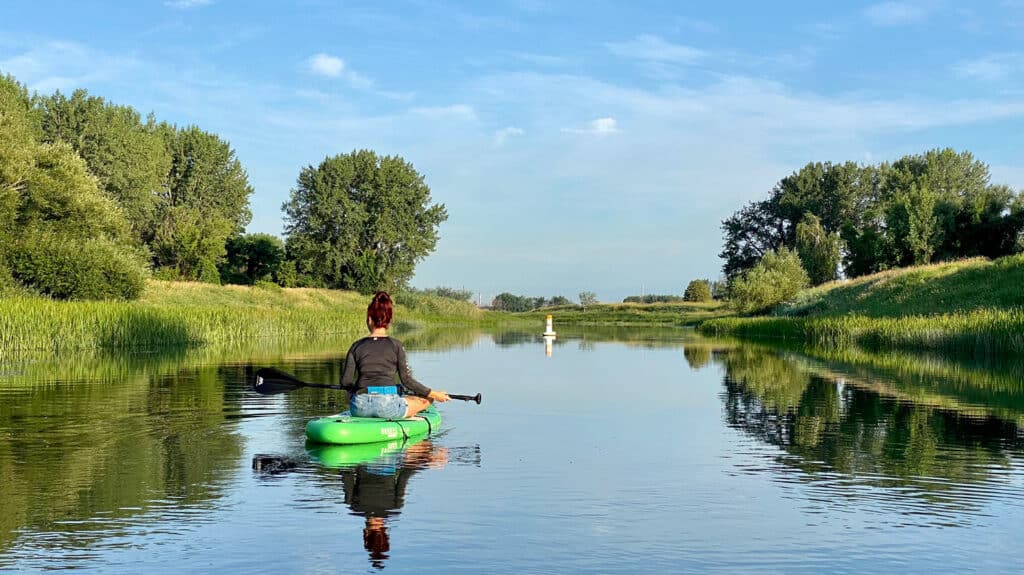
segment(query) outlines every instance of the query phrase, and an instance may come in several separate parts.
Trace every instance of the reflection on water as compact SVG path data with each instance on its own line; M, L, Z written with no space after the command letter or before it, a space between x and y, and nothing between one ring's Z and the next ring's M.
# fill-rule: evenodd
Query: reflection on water
M349 341L254 345L154 354L0 358L0 572L80 568L117 573L164 569L169 563L186 572L331 572L385 568L390 572L468 570L474 572L878 572L984 568L987 572L1013 571L1017 563L1010 540L1024 513L1024 368L1019 364L973 364L926 356L772 348L733 341L701 339L688 329L582 328L560 325L557 339L545 340L539 331L409 330L399 335L409 349L411 366L426 383L457 392L483 392L490 400L482 405L445 404L442 432L434 437L349 448L305 445L304 426L311 417L344 411L348 400L335 390L305 389L281 396L261 397L247 389L256 367L275 366L311 382L337 383Z
M285 473L313 473L317 483L328 493L340 488L344 502L351 514L363 518L362 539L372 567L384 569L391 549L389 523L402 512L411 478L424 469L444 469L449 462L466 465L480 466L480 449L479 445L451 448L437 444L426 435L417 437L363 445L329 445L311 444L307 446L308 462L285 456L255 455L251 467L263 477L275 477Z
M1005 393L1006 401L993 406L967 401L981 394L992 398L992 379L943 386L905 372L899 380L881 379L879 372L829 363L773 349L748 345L715 349L715 345L697 343L688 346L685 356L691 367L701 368L713 360L725 368L723 400L727 424L783 451L767 465L755 458L740 465L745 472L771 475L778 481L811 484L810 503L820 506L872 505L883 520L904 524L969 525L987 500L1024 497L1024 491L1009 472L1024 449L1024 437L1018 424L1024 412L1007 408L1020 405L1020 394Z

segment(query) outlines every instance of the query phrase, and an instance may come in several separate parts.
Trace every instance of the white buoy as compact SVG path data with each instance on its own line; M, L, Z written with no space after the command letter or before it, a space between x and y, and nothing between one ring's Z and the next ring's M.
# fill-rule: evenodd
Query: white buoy
M545 353L546 357L551 357L553 352L553 343L556 338L554 335L545 335L543 337L545 344Z
M555 336L556 334L553 328L552 321L552 317L550 314L546 316L546 329L543 335L546 336Z

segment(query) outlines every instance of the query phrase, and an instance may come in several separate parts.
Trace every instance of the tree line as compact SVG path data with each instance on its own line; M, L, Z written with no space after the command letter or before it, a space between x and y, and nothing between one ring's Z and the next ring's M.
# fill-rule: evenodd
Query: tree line
M744 312L764 311L807 285L818 285L842 277L852 278L889 269L976 256L994 258L1024 251L1024 196L1005 185L991 184L989 167L965 151L960 153L948 148L902 157L894 162L868 166L855 163L811 163L779 181L764 200L752 201L722 222L725 244L720 256L731 297Z
M783 247L796 251L815 285L839 276L854 277L894 268L973 256L999 257L1023 250L1021 232L1024 227L1024 197L1007 186L990 183L989 167L966 152L943 149L902 157L894 162L875 165L816 163L811 163L779 181L764 200L751 202L722 222L725 239L723 272L730 282L751 268L769 252Z
M320 164L303 168L285 206L285 240L268 234L244 234L251 217L249 200L254 190L232 146L219 136L195 126L176 126L78 89L71 94L34 95L12 77L0 75L0 289L17 288L62 299L137 298L147 277L220 283L276 282L281 285L363 290L405 288L418 262L436 248L438 226L448 218L444 205L431 203L430 192L421 175L404 159L364 150L325 158Z

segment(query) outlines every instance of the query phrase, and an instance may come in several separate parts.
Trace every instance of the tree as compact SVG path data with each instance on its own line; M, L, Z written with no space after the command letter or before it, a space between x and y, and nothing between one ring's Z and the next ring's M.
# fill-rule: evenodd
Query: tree
M712 298L715 300L723 300L727 298L728 294L728 284L724 277L710 283Z
M580 305L585 307L595 305L599 302L598 301L596 293L589 291L582 291L578 296Z
M839 265L841 261L842 241L838 233L827 233L822 226L819 218L808 212L796 228L796 248L803 266L809 277L812 285L819 285L836 279Z
M739 312L748 314L764 312L781 303L790 299L809 284L809 279L796 253L786 248L781 248L765 255L760 262L733 282L731 289L731 300L734 306Z
M496 310L512 312L526 312L535 309L536 299L523 296L519 296L506 292L499 294L492 300L491 307Z
M194 126L180 130L165 124L160 129L172 160L165 184L156 201L156 223L152 242L155 264L160 267L173 269L178 276L184 279L219 282L217 265L226 253L225 245L228 237L241 233L251 218L248 202L252 191L245 172L229 144L213 134L205 132Z
M437 227L448 218L444 205L431 203L430 190L413 166L398 156L378 156L373 151L363 150L326 158L318 167L308 166L302 170L288 202L284 203L288 258L295 261L298 273L328 287L357 290L366 293L379 289L394 289L404 287L413 274L417 263L434 251L438 239Z
M276 280L284 260L285 250L283 241L275 236L263 233L238 235L228 240L226 247L227 254L224 261L219 267L222 283L232 283L255 284L258 280L271 281Z
M690 281L685 290L683 300L689 302L704 302L711 301L712 297L711 283L705 279L696 279Z
M929 263L938 246L938 239L941 233L935 210L937 195L926 187L921 187L912 183L908 189L897 188L893 193L887 208L886 217L887 230L893 251L894 263L898 266L916 265Z
M551 298L547 303L548 306L562 306L571 305L572 303L569 299L565 297L560 295L556 295Z
M148 244L152 239L155 227L156 200L165 182L171 163L171 158L155 121L151 116L144 124L139 114L132 107L115 105L79 89L69 98L58 92L50 96L37 98L36 104L40 112L43 142L66 142L84 159L90 172L98 178L100 188L112 197L123 208L137 239Z
M750 203L730 217L723 221L722 226L725 236L725 246L719 256L724 259L723 272L730 281L735 277L754 266L765 254L785 243L786 236L785 223L777 213L776 205L769 201Z

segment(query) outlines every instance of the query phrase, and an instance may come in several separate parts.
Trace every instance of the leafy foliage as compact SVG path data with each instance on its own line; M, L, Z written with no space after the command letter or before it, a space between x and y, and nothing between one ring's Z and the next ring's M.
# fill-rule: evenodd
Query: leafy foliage
M809 285L808 275L801 265L798 254L786 248L781 248L765 255L760 262L733 282L731 290L732 305L741 313L756 313L766 311L779 304L792 298L802 289Z
M302 170L288 202L284 204L288 257L295 261L298 274L331 288L354 289L367 293L380 289L403 288L413 275L416 264L434 250L437 242L437 227L448 218L443 204L431 204L430 190L413 166L398 156L379 156L372 151L362 150L327 158L318 167L308 166Z
M689 302L706 302L712 300L712 294L711 281L704 279L696 279L690 281L684 292L683 300Z
M171 156L171 165L164 188L156 201L156 220L152 243L155 265L176 269L180 278L219 283L218 263L226 254L226 238L240 233L252 217L247 203L252 191L245 172L230 145L217 136L193 127L179 130L163 124L161 132Z
M430 288L419 290L408 290L424 294L460 301L471 301L473 296L473 292L469 290L452 288L450 287L439 286L439 287Z
M673 295L661 295L650 294L642 296L628 296L623 299L623 303L642 303L646 304L659 303L677 303L685 301L684 297Z
M796 228L796 248L803 266L809 277L812 285L819 285L836 279L841 257L843 243L838 233L827 233L822 226L820 218L808 212Z
M136 298L141 291L147 273L144 256L131 238L129 225L121 207L98 188L96 179L72 147L64 142L43 145L38 141L39 133L25 90L10 78L0 80L0 221L0 262L2 282L9 285L14 282L38 292L60 298L85 299Z
M228 240L226 247L227 252L226 259L219 267L221 279L224 283L247 284L253 285L260 281L280 281L279 275L285 255L284 241L270 234L258 233L235 236Z
M851 162L841 164L812 163L784 178L771 190L768 199L750 203L722 222L726 240L722 253L724 273L730 281L753 266L769 251L782 246L800 251L815 282L825 281L835 249L834 233L840 236L843 272L849 278L901 266L980 255L992 258L1015 253L1024 222L1014 211L1019 196L1005 186L990 185L988 167L968 153L944 149L904 157L891 164L864 167ZM798 244L798 226L809 214L817 218L822 231L806 236L803 250ZM811 256L806 243L814 237L819 254Z
M585 306L589 306L597 304L598 302L597 296L595 292L589 291L582 291L578 296L579 301L580 305Z
M58 92L50 96L38 97L36 103L40 113L43 142L66 142L84 159L90 171L99 181L100 187L123 208L138 240L148 242L153 232L157 194L161 191L170 166L171 159L154 119L150 118L143 122L138 112L131 107L114 105L79 88L69 98Z
M10 256L11 274L23 284L32 287L40 293L61 299L84 300L135 299L142 293L148 273L143 256L132 246L123 242L115 242L107 237L83 238L65 232L32 230L22 235L15 243Z

